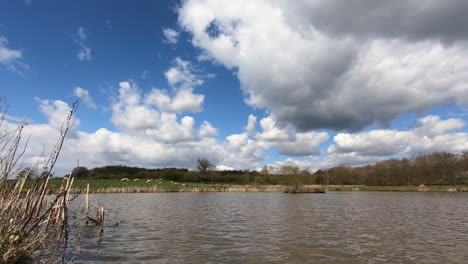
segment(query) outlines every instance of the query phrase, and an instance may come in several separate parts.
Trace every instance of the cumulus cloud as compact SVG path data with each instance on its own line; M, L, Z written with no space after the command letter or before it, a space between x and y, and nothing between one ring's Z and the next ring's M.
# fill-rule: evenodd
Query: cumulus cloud
M451 131L458 130L465 127L465 122L460 119L451 118L446 120L441 120L439 116L430 115L422 118L418 119L418 125L416 129L414 129L414 134L421 136L434 136L443 134Z
M197 157L205 157L216 164L222 164L225 160L234 161L236 153L231 153L227 151L224 145L213 137L217 136L217 130L207 120L201 123L200 128L196 127L194 118L187 116L178 117L176 114L163 112L157 109L149 107L143 103L145 94L140 91L136 85L126 82L121 82L119 96L113 103L113 121L122 131L111 131L105 128L90 133L79 131L80 121L76 119L68 135L55 171L60 175L70 172L79 159L81 165L89 167L102 166L110 164L131 164L135 166L152 167L180 167L195 168ZM24 157L26 166L44 163L45 158L50 152L60 135L60 129L71 107L65 102L60 100L44 100L37 98L39 111L47 117L48 123L38 124L33 122L24 129L24 136L30 136L28 147ZM14 126L14 120L7 119L2 125ZM148 120L140 118L141 112ZM150 114L144 114L147 110ZM255 166L256 162L251 161Z
M468 4L459 0L441 1L381 1L361 0L351 3L324 0L288 2L283 0L269 1L230 2L202 0L187 0L178 11L180 26L192 35L192 44L202 50L201 58L214 61L236 71L246 98L246 102L255 107L269 109L280 127L291 125L300 131L322 128L338 130L358 131L374 123L386 125L403 113L421 113L435 106L451 104L467 105L468 57L465 51L468 46L466 10Z
M468 40L468 21L465 17L468 6L467 1L453 0L444 1L430 0L421 2L417 0L396 0L392 1L358 0L353 2L336 0L318 0L313 1L298 1L293 5L286 5L286 1L279 1L279 3L288 14L286 16L290 17L295 16L291 21L291 25L299 28L306 27L311 24L319 30L340 36L350 34L365 38L381 37L386 38L402 38L411 41L417 41L431 39L437 39L449 43L460 40Z
M245 128L246 132L251 136L255 136L256 132L256 128L257 118L253 115L251 114L250 116L249 114L247 126Z
M7 43L9 43L7 38L3 36L0 36L0 64L1 64L9 70L13 72L17 72L20 73L25 70L29 68L30 67L22 62L21 61L23 55L22 51L9 48Z
M257 119L254 115L249 115L246 128L244 133L230 135L226 137L223 147L228 154L224 160L220 163L225 168L258 168L258 163L264 160L264 150L277 149L281 155L298 156L315 156L321 153L317 148L329 138L327 132L319 132L299 133L290 127L287 129L277 128L275 118L270 116L261 119L260 124L261 132L257 131L255 124ZM287 159L287 164L293 164L305 168L309 166L307 161L296 161L293 159Z
M169 70L164 73L167 79L169 84L174 88L183 89L188 89L203 84L203 80L198 76L194 74L194 70L192 64L188 61L183 60L179 57L177 57L172 61L173 66Z
M139 89L135 83L127 82L119 82L119 94L112 106L112 121L118 128L127 133L138 134L143 134L157 140L170 142L174 142L196 140L201 140L203 137L216 135L217 131L205 120L199 129L194 128L195 122L191 116L178 116L184 113L191 112L198 112L202 111L204 95L194 93L194 88L203 83L203 79L194 73L194 69L189 61L184 61L178 57L173 60L173 66L168 69L165 73L168 82L171 87L170 91L153 88L150 92L144 93Z
M464 132L455 132L465 127L465 123L463 120L454 118L443 120L438 116L427 116L418 119L414 128L406 131L390 130L375 130L356 133L339 133L334 138L334 144L328 148L328 155L314 164L318 167L330 167L343 164L352 165L360 165L372 163L397 156L404 157L412 157L416 155L434 152L461 152L468 151L468 133Z
M255 133L255 137L260 147L267 149L276 148L281 155L296 156L309 156L322 154L318 148L321 144L328 140L329 136L327 132L297 132L293 127L279 128L274 117L270 116L260 120L260 125L263 131ZM254 118L249 117L249 126Z
M319 156L318 147L329 138L327 132L298 132L291 128L278 128L274 117L270 116L260 119L260 131L255 130L256 117L252 115L248 117L246 132L229 135L222 141L217 140L218 131L207 120L197 126L194 118L189 116L180 116L175 113L165 112L144 103L147 96L133 83L121 82L118 98L113 102L112 119L119 131L113 131L103 128L91 133L79 131L80 120L76 120L67 138L56 170L59 175L66 173L75 166L78 159L82 165L89 167L123 164L146 167L180 167L195 168L197 157L206 157L220 168L229 169L258 169L259 162L265 161L264 150L277 149L280 154L295 156L272 164L278 168L284 165L298 166L303 169L332 167L343 164L352 165L360 165L372 163L398 155L408 157L422 153L438 151L460 152L468 150L468 132L456 132L464 128L462 119L448 119L444 120L437 116L423 117L417 120L414 128L405 131L391 130L378 130L355 133L339 133L333 138L334 144L330 146L326 156ZM48 123L27 125L25 135L31 136L25 156L26 165L44 162L43 153L48 153L60 134L60 128L70 108L68 104L60 100L47 100L37 99L39 109L48 119ZM424 135L420 134L423 128L429 132Z
M310 169L311 163L311 161L307 160L300 160L288 158L283 161L278 161L273 164L269 164L269 166L272 166L273 170L279 172L280 168L286 165L295 166L300 168L301 169L307 170Z
M93 109L97 109L95 108L97 107L90 95L88 91L89 90L84 89L80 87L76 87L74 91L75 96L76 96L82 100L85 104L87 106Z
M80 61L88 61L92 60L91 49L92 48L88 47L85 43L86 38L87 40L87 36L84 27L79 27L77 33L73 35L74 41L79 47L78 51L77 56Z
M263 160L263 150L257 143L254 139L249 138L249 137L245 132L240 134L234 134L226 137L226 140L224 144L224 148L229 154L224 160L222 164L229 167L234 168L242 169L243 168L254 168L258 167L258 162Z
M189 61L184 61L178 57L173 60L173 66L168 69L165 73L168 82L172 89L173 97L165 90L154 89L145 97L145 104L149 105L153 105L157 107L162 111L167 112L179 113L188 112L201 112L203 108L204 95L198 94L194 94L193 90L196 86L203 85L203 78L194 73L194 69Z
M60 100L48 100L46 99L44 100L37 97L35 98L39 105L39 111L46 115L48 121L48 125L55 129L61 128L66 118L68 113L70 112L71 108L68 104ZM79 120L75 120L73 127L79 127Z
M147 93L143 93L135 83L127 82L119 82L119 93L112 105L112 116L111 120L115 126L127 134L150 138L158 142L163 142L169 144L179 144L180 142L197 141L201 141L207 137L212 137L217 135L217 130L207 121L203 121L200 128L196 128L194 117L180 115L183 113L192 111L193 112L200 110L203 100L203 96L194 94L189 90L185 88L178 90L176 94L172 97L163 91L157 89L153 89Z
M179 32L171 28L164 28L163 31L164 39L162 40L166 43L173 44L177 44L179 36Z
M204 95L198 94L194 94L191 90L185 89L180 90L176 92L175 96L171 98L166 91L159 90L154 88L146 98L144 102L157 106L161 110L167 112L181 113L184 112L201 112L204 99Z
M327 152L331 154L338 153L344 153L357 152L362 155L371 156L385 156L397 154L408 144L411 135L409 131L386 130L373 130L371 131L353 134L341 133L337 134L334 138L335 145L330 146Z

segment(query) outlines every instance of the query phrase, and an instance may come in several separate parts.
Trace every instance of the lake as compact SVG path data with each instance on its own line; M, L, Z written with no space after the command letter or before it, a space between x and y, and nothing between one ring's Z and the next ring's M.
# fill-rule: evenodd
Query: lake
M134 194L92 194L90 199L106 207L106 228L101 238L97 238L98 228L79 226L81 245L78 249L80 254L73 261L77 263L370 263L468 263L468 193L372 192L331 192L324 194L244 193L156 193Z

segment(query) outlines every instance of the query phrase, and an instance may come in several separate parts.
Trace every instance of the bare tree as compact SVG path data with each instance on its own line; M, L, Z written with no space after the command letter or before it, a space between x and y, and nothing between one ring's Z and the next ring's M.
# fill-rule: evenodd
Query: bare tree
M203 173L213 169L215 168L215 165L210 162L207 158L198 158L197 161L198 164L197 167L198 170Z

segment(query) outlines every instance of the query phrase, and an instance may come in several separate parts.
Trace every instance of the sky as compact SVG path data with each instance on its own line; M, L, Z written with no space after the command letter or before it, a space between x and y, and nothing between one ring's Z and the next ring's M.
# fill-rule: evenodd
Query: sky
M41 165L59 136L61 126L74 101L80 97L79 107L55 169L57 174L65 174L78 164L90 168L108 165L122 165L152 168L176 167L194 169L198 158L206 157L220 169L242 169L257 170L266 165L278 167L288 164L312 171L342 165L359 166L393 158L409 158L422 154L442 151L459 153L468 150L468 0L363 0L349 1L327 0L280 0L218 1L214 0L158 1L48 1L26 0L0 2L0 95L9 106L8 117L1 129L11 129L22 120L29 121L24 133L29 139L22 166Z

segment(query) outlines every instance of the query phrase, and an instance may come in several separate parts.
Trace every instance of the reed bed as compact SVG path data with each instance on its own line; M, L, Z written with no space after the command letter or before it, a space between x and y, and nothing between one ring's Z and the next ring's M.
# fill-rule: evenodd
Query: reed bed
M254 185L250 186L242 185L206 185L200 184L190 185L180 184L176 185L174 184L172 185L159 185L137 186L104 187L99 188L95 188L89 191L92 193L156 193L179 192L282 192L286 187L282 185ZM79 188L71 189L71 192L76 193L83 193L83 190Z
M325 185L324 187L327 192L334 191L366 191L370 192L374 191L395 192L468 192L468 185L448 186L433 186L435 185L421 187L413 185L399 186L376 186L354 185Z
M69 230L69 205L73 197L71 193L74 178L63 179L60 186L53 195L49 195L50 190L49 185L51 174L63 144L66 135L73 122L72 116L76 110L77 103L76 101L62 126L60 136L43 167L40 177L32 182L27 190L23 187L31 174L32 170L27 170L21 178L15 181L9 180L18 175L21 158L25 151L27 144L22 141L22 132L27 123L23 122L12 129L6 125L7 110L0 97L0 232L0 263L46 262L50 263L63 261L67 247Z
M89 185L89 193L156 193L179 192L283 192L290 189L292 186L282 185L245 185L223 184L211 184L191 183L173 182L161 180L155 180L148 183L144 178L137 181L122 182L119 180L112 180L108 179L104 180L96 179L75 179L75 187L70 190L73 193L77 193L84 194L86 189L84 186ZM405 192L425 191L428 192L468 192L468 186L464 185L454 187L452 186L427 186L423 188L416 186L376 186L354 185L305 185L300 188L310 192L320 192L324 191L328 192L341 191L382 191ZM58 186L59 179L51 179L52 184Z

